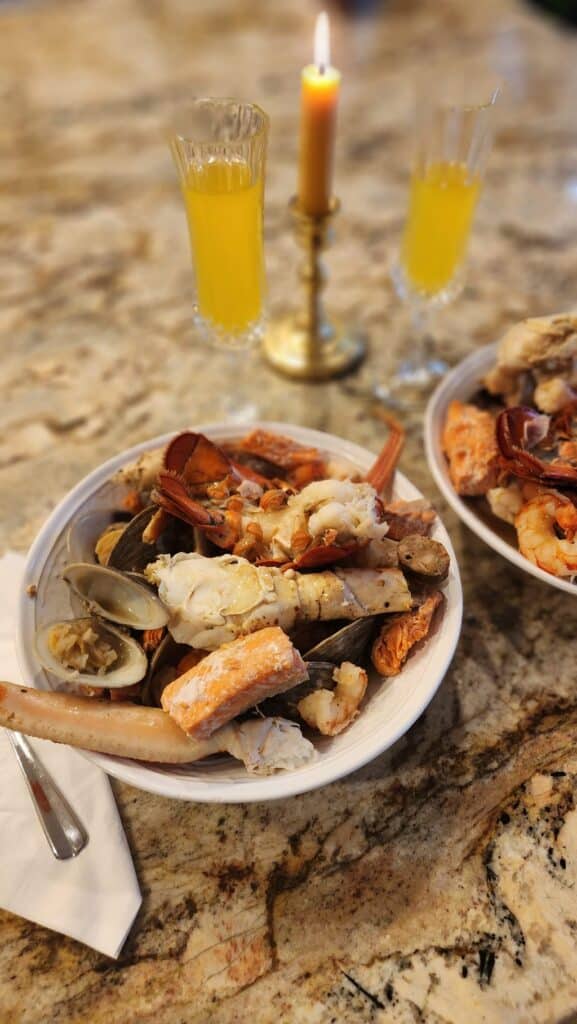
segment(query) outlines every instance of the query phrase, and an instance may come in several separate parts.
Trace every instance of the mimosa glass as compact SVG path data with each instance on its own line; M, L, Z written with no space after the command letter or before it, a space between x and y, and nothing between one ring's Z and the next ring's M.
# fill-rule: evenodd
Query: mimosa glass
M195 289L193 313L196 330L203 341L232 349L245 349L258 343L263 336L265 287L263 232L264 185L269 118L258 106L229 99L202 98L193 101L171 139L172 152L179 175L188 222ZM249 418L255 410L237 402L228 404L236 419ZM237 385L244 375L241 371L237 376Z
M487 91L484 102L466 102L466 94L471 88L461 80L428 76L426 82L418 90L415 124L415 140L407 218L399 253L392 274L397 293L411 308L412 334L409 345L410 355L399 367L391 382L391 392L407 386L426 389L448 368L435 356L428 325L431 311L452 301L463 287L468 246L492 138L495 106L499 93L498 85Z

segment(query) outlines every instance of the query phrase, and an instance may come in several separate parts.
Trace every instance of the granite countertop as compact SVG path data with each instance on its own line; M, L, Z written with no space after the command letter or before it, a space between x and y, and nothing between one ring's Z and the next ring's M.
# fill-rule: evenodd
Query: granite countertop
M426 470L416 408L406 419L409 436L401 467L438 504L458 551L465 592L464 630L452 667L428 710L397 745L352 777L321 791L266 806L198 806L172 802L113 783L144 894L143 906L118 962L8 914L0 913L0 1023L178 1024L424 1022L428 1024L568 1024L577 1014L577 700L574 669L577 604L569 595L547 588L494 555L445 508ZM0 14L0 330L3 356L0 384L0 544L24 549L62 493L103 459L144 438L196 421L213 420L239 372L227 357L201 350L191 336L189 263L181 202L163 133L171 109L192 94L232 94L260 101L272 117L267 206L267 251L272 309L287 308L294 299L296 254L285 209L295 181L298 70L308 57L314 9L303 2L252 0L55 0L3 5ZM345 77L337 174L343 208L331 260L330 306L370 331L372 356L354 379L320 387L285 383L262 364L243 357L245 380L264 416L325 428L378 450L382 429L366 397L370 384L385 377L408 341L406 315L387 276L404 212L411 77L438 46L446 63L485 60L510 83L476 230L468 288L438 323L439 348L453 362L526 314L560 311L574 304L577 227L576 37L531 7L511 0L391 0L358 21L334 13L335 54Z

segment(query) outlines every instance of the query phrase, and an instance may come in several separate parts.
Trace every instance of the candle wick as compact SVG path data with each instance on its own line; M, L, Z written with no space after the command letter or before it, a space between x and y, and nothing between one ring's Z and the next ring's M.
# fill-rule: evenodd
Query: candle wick
M326 67L324 63L320 63L322 64L319 64L318 69L320 75L324 75L326 70Z

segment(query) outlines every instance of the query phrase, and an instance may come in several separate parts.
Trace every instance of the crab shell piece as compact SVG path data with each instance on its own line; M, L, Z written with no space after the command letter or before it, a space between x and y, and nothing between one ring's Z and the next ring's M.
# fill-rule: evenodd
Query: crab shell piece
M74 563L67 566L63 573L63 578L91 612L104 619L139 630L157 629L167 624L169 615L159 598L145 585L137 581L133 576L129 576L110 568L88 563Z
M96 618L84 618L62 623L53 622L42 628L36 636L36 653L39 661L48 672L60 679L76 686L100 687L109 689L125 687L140 682L146 675L148 664L144 650L134 639L121 630ZM55 655L51 647L50 640L53 631L56 627L83 623L110 645L116 653L117 659L109 670L101 674L93 672L83 672L66 667Z
M524 479L534 480L556 487L577 488L577 467L548 463L528 450L530 442L530 427L545 418L530 407L518 406L503 410L498 416L496 428L497 443L505 467L513 474Z

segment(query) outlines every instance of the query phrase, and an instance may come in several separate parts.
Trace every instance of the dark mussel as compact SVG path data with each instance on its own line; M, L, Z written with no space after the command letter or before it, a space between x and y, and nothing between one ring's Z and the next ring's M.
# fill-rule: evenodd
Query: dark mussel
M154 561L158 553L156 545L144 543L142 539L142 534L157 510L155 506L149 506L132 518L125 528L111 551L108 561L108 566L123 572L140 572L150 563Z
M362 660L374 626L376 616L369 616L348 623L306 651L303 656L306 661L321 662L329 662L335 665L340 665L344 660L359 664Z
M300 700L316 690L324 688L334 689L333 670L346 660L356 664L363 664L364 655L373 631L376 617L370 616L365 618L349 622L305 652L303 656L309 668L309 678L294 688L268 699L258 706L258 712L268 716L280 715L294 720L300 720L297 706Z
M124 572L140 573L161 554L173 554L198 550L201 554L213 554L206 549L209 542L205 543L200 533L181 521L171 517L156 542L150 543L143 542L143 533L154 515L158 510L156 506L149 506L135 516L127 525L113 548L108 561L109 566Z
M177 667L180 660L191 650L188 646L176 643L168 632L152 655L142 692L142 700L144 704L154 707L161 707L161 696L164 688L178 676Z

